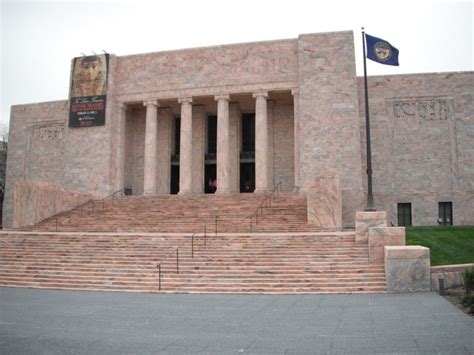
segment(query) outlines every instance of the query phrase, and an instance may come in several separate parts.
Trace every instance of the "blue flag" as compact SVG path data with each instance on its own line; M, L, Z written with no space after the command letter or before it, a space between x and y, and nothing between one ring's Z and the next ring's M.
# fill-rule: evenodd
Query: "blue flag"
M367 49L367 58L372 60L381 64L396 66L399 66L398 57L399 53L398 49L394 47L388 42L382 39L365 34Z

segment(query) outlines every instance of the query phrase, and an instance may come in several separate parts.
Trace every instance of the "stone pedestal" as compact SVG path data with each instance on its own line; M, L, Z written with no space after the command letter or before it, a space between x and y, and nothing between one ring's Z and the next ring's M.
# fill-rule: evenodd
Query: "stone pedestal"
M370 227L369 230L369 236L368 240L369 248L369 259L370 263L375 264L383 264L384 260L384 246L405 246L405 227Z
M337 229L341 229L342 225L342 198L340 184L340 179L338 173L334 172L327 172L318 175L314 178L313 182L307 191L307 216L308 224L310 224L322 227L328 227Z
M425 292L430 291L430 252L429 248L418 246L385 246L384 250L385 262L385 268L387 287L387 291L390 293L417 292Z
M355 242L368 242L369 228L374 227L387 227L387 212L383 211L369 212L361 211L355 213Z

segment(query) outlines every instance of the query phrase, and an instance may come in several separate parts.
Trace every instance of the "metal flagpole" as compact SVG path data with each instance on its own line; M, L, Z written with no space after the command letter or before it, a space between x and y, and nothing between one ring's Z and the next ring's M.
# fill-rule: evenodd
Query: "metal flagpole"
M366 51L365 36L364 27L362 27L363 56L364 70L365 101L366 125L366 137L367 159L367 178L368 184L367 201L367 205L364 211L375 211L372 188L372 179L371 156L371 146L370 131L369 110L368 87L367 77L366 60Z

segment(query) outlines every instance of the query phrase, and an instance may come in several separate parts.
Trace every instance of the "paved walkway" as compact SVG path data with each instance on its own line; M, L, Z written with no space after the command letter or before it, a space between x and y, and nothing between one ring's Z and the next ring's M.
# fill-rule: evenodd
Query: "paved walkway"
M95 354L198 353L227 354L256 353L260 354L379 353L437 353L474 354L474 320L460 311L435 293L427 293L392 295L386 294L356 295L286 295L277 296L223 295L173 295L97 292L53 291L25 289L0 288L0 354Z

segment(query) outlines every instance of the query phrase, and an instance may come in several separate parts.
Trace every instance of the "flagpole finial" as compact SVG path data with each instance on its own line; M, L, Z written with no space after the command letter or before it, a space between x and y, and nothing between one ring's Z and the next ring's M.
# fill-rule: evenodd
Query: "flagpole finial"
M361 27L361 31L364 32L364 27Z

